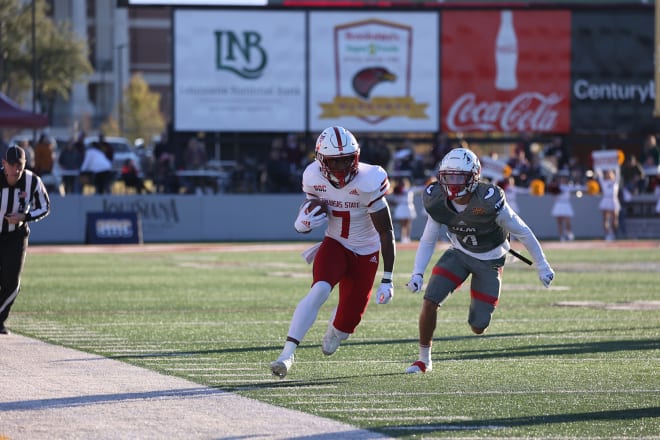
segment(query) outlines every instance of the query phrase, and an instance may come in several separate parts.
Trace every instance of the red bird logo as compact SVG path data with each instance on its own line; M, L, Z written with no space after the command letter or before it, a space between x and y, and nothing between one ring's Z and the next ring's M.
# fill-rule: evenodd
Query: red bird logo
M388 81L392 82L396 80L397 76L386 69L382 67L370 67L361 70L354 75L352 82L354 91L361 97L367 99L369 95L374 87L381 82Z

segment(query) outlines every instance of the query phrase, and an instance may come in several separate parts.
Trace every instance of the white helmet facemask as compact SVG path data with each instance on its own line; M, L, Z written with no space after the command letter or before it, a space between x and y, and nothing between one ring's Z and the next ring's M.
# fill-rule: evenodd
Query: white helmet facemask
M463 148L456 148L447 153L442 160L438 173L438 180L447 194L449 200L462 197L476 190L480 178L481 166L478 157L470 150Z
M359 156L360 150L358 142L351 132L344 128L339 126L334 126L325 129L318 137L315 148L316 158L319 161L322 173L332 185L338 188L342 188L354 178L358 171Z

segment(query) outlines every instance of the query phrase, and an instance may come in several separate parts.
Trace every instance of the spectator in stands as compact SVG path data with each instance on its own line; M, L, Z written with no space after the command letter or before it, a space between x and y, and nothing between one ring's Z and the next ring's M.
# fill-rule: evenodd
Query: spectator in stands
M184 168L187 170L200 170L206 167L208 159L205 147L203 143L198 138L193 136L187 142L183 157L184 163Z
M19 141L18 140L17 145L24 149L26 154L26 169L31 170L29 171L34 171L35 165L35 152L29 140L27 139L23 139Z
M84 158L86 150L86 146L84 141L86 136L86 134L84 131L80 131L74 143L74 147L78 152L82 161L82 158Z
M522 151L525 157L528 162L532 159L532 154L531 148L533 141L533 137L532 133L527 132L523 132L520 137L520 139L515 148L515 153L516 157L519 157L519 153Z
M143 178L139 174L138 169L135 163L132 159L126 159L121 169L121 173L120 177L124 183L126 187L131 187L135 189L138 194L147 193L151 192L145 185Z
M404 175L410 177L412 176L412 171L415 154L414 145L412 141L406 138L402 146L398 147L393 156L394 160L393 167L393 171L398 175Z
M372 164L381 166L383 169L388 170L390 169L390 163L392 159L392 153L384 139L379 137L372 140L373 149L372 153L373 155L373 159Z
M511 169L511 175L514 177L516 186L526 186L528 183L529 178L528 178L531 167L524 150L525 149L519 148L515 150L515 155L508 160L507 164Z
M582 164L579 159L579 158L575 156L571 156L569 159L568 171L569 173L569 181L576 185L584 183L586 175L586 168ZM565 169L560 170L564 171Z
M526 173L519 179L520 186L525 187L529 187L530 182L536 179L546 181L546 177L543 168L541 164L541 159L538 154L533 154Z
M110 194L112 184L116 176L112 167L112 163L100 148L97 142L86 149L85 156L80 170L81 174L91 175L92 179L97 194Z
M198 171L203 170L207 167L208 159L205 145L201 140L194 136L188 139L185 149L183 153L183 159L184 169L188 171ZM217 182L211 182L207 177L203 176L196 177L194 176L190 176L181 179L183 184L186 188L186 193L190 194L203 193L207 187L212 188L214 192L217 192Z
M645 138L643 143L639 162L644 166L658 166L660 163L660 151L658 148L656 136L652 134L648 134Z
M55 143L46 133L42 133L37 143L34 148L34 172L41 177L52 174L55 160Z
M623 186L623 190L628 192L630 196L639 194L643 192L646 186L645 179L645 173L642 167L637 160L637 157L633 154L627 154L621 169L621 175Z
M62 180L65 194L76 194L81 192L79 181L79 174L83 159L76 145L77 142L67 142L59 155L58 159L58 163L62 171Z
M293 186L291 180L291 175L288 161L286 157L286 153L277 145L281 145L281 139L278 141L277 139L273 141L273 146L269 153L269 157L265 172L266 174L266 191L273 193L282 193L293 192Z
M304 152L298 139L297 135L293 133L289 133L286 138L286 144L284 148L286 153L286 157L289 163L291 172L293 174L299 173L300 169L304 155Z
M513 176L509 176L496 183L504 190L507 202L511 208L517 215L522 217L521 215L519 206L517 202L517 194L529 194L531 189L524 187L516 186L515 182L515 178Z
M98 140L99 141L95 142L97 148L105 155L108 160L112 163L114 156L114 151L111 145L107 141L104 133L100 132L98 136Z
M559 136L554 136L548 145L546 145L544 149L544 157L554 163L557 170L564 169L568 167L569 163L570 153L566 144L563 139Z
M427 168L434 171L444 157L453 147L446 133L440 132L436 136L436 140L431 153L431 163L427 165Z
M155 171L154 169L156 192L163 193L174 194L179 193L181 186L176 171L176 155L173 146L169 140L167 132L163 132L160 138L156 143L154 147Z
M424 188L423 186L417 187L412 186L410 179L403 177L398 177L393 180L393 185L391 194L387 198L388 202L391 202L392 208L392 220L399 225L399 241L402 243L411 243L411 237L412 223L417 217L417 213L414 201L414 196L416 192L421 192Z

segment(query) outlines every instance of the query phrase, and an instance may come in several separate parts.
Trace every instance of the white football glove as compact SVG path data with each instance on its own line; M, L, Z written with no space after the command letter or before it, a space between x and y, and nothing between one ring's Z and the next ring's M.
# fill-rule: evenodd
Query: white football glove
M416 274L412 274L410 281L406 284L407 288L413 293L417 293L421 291L423 284L423 275L418 273L414 273Z
M555 273L551 267L547 264L538 267L538 275L541 282L543 283L544 287L548 288L552 282L554 278Z
M381 283L376 293L375 300L377 304L388 304L392 300L393 296L393 284L390 280L389 282L381 282Z
M305 212L308 205L309 205L309 201L303 204L295 221L294 227L298 233L308 233L313 229L324 225L327 221L327 214L323 213L319 215L315 215L321 210L321 206L316 206L313 210L308 213Z

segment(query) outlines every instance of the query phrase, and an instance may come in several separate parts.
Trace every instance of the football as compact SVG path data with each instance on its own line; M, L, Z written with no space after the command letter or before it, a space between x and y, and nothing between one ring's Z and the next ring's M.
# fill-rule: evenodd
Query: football
M320 199L311 199L309 204L307 208L305 209L305 213L309 213L314 210L318 205L322 208L317 212L316 216L321 214L324 213L328 214L329 210L328 205L326 200Z

